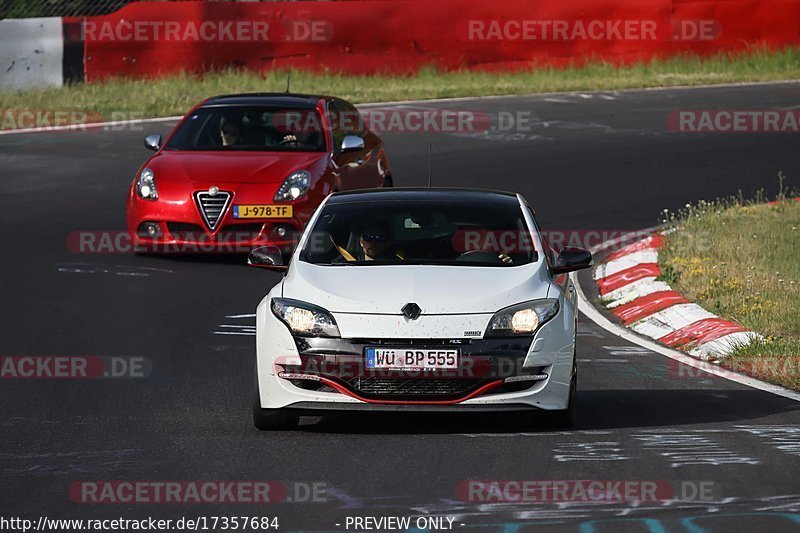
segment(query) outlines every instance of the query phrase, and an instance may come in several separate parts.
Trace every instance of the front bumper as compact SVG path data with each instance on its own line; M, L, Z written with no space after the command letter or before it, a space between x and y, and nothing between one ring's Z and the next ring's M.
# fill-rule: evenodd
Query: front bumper
M268 297L257 309L257 373L261 408L291 408L314 412L313 406L330 411L338 406L343 410L408 410L465 411L475 407L481 411L529 409L558 410L567 408L574 360L574 336L556 319L542 326L533 338L493 339L416 339L405 338L331 339L295 337L268 309ZM366 368L364 350L368 346L414 346L429 348L459 348L461 364L458 370L422 371L377 371Z
M239 219L233 217L233 206L237 204L275 204L271 200L273 192L266 194L252 187L221 184L220 188L231 194L231 200L212 230L205 221L194 195L202 190L171 190L167 188L156 201L143 200L137 196L133 188L129 191L126 211L128 232L132 237L135 250L160 253L246 253L259 246L274 245L289 249L293 246L321 198L315 193L285 204L292 207L292 217L267 219ZM153 236L145 230L148 225L154 225L157 230Z

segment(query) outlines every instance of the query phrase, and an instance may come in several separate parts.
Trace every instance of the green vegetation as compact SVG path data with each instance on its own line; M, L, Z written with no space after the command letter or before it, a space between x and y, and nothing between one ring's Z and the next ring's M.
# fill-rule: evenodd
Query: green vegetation
M757 377L789 387L800 388L800 202L789 198L795 196L782 189L775 204L766 203L763 194L751 201L733 198L690 205L676 214L667 214L665 222L674 228L659 258L663 271L669 273L671 286L681 294L712 312L761 334L764 338L747 346L738 348L733 355L721 359L720 363L726 367L753 374Z
M463 71L443 73L430 68L410 76L391 76L385 75L353 76L335 73L316 74L292 71L292 91L334 94L357 103L488 95L525 94L547 92L632 89L638 88L779 80L800 78L800 48L790 48L782 51L771 52L756 50L748 54L715 56L710 58L684 57L620 67L608 63L592 62L583 66L562 69L540 68L516 72L485 72ZM0 110L76 110L109 120L114 116L155 117L180 115L203 98L217 94L262 91L283 91L286 85L287 71L274 71L261 75L244 71L229 70L197 76L185 74L153 80L114 79L103 83L79 84L62 88L0 92ZM1 126L9 129L13 120Z

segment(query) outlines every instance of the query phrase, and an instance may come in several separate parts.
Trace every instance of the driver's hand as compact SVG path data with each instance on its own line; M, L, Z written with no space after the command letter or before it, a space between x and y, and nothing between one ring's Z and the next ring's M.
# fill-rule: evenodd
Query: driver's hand
M283 137L282 142L297 142L297 138L296 135L292 134L288 134Z
M505 253L501 253L497 256L503 263L508 264L512 264L513 260L510 256Z

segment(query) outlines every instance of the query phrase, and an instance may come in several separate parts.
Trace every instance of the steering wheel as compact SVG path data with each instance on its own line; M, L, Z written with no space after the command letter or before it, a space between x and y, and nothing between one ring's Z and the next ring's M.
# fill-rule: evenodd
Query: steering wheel
M299 142L295 134L288 134L284 136L284 138L279 142L279 146L283 146L287 145L292 144L296 146L300 143Z

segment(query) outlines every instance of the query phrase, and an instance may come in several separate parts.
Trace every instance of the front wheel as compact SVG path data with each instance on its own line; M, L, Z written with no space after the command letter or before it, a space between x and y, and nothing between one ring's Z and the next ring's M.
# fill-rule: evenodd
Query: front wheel
M252 411L253 423L256 428L260 430L288 430L296 428L299 422L299 417L289 413L284 409L266 409L261 407L260 402L260 394L257 376L256 377L254 389Z
M573 367L573 371L570 386L568 406L567 409L551 412L552 421L552 425L559 428L570 428L574 426L576 419L576 407L577 385L577 364L575 363Z

